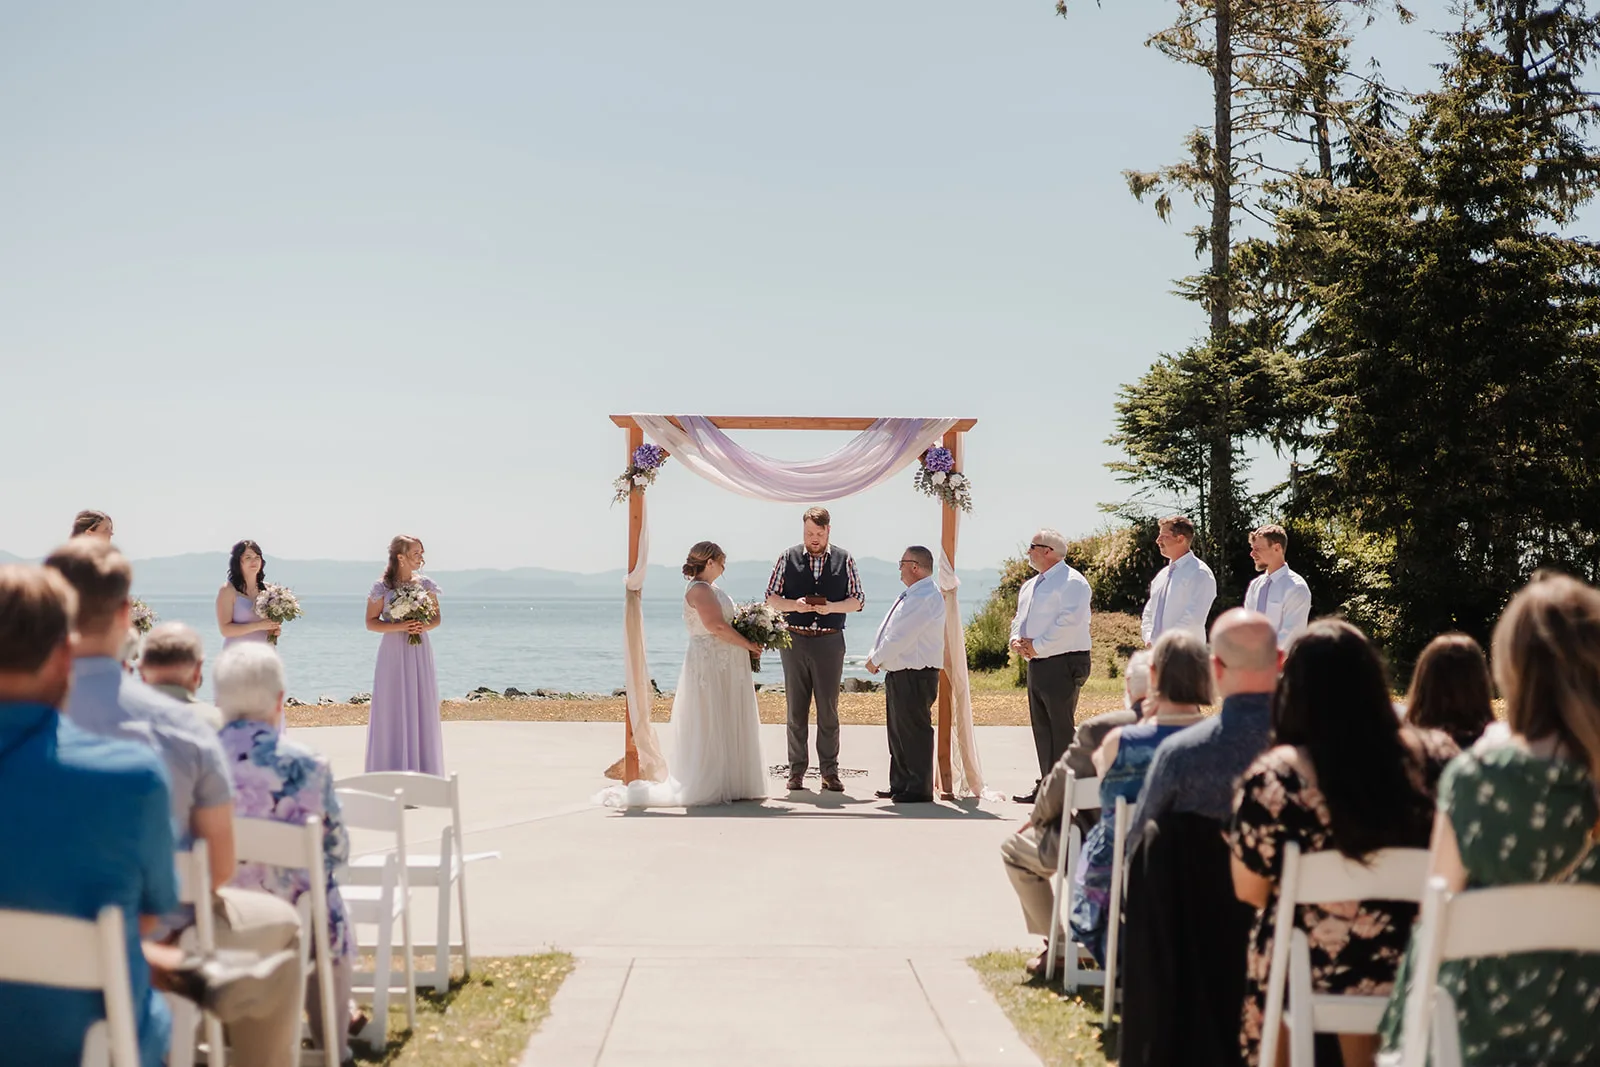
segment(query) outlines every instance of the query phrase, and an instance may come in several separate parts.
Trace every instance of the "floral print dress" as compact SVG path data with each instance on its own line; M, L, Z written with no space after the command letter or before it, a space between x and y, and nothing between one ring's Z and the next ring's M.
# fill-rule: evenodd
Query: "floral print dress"
M1438 809L1450 819L1467 877L1467 888L1551 882L1564 876L1567 883L1600 885L1600 846L1583 853L1585 837L1600 820L1595 782L1580 763L1539 757L1514 744L1486 745L1482 742L1447 766L1438 791ZM1504 1065L1591 1065L1600 1062L1600 956L1550 952L1443 962L1437 980L1455 1002L1463 1062L1470 1067L1500 1067ZM1384 1049L1397 1049L1403 1022L1405 997L1398 992L1391 999L1380 1029ZM1395 987L1403 991L1409 983L1409 956Z
M348 832L342 822L331 768L326 759L282 737L273 727L256 720L236 720L226 725L219 734L234 787L234 815L301 824L311 815L323 819L323 844L329 914L330 951L335 960L353 958L355 946L348 914L334 878L335 869L348 861L350 846ZM241 888L265 891L294 905L310 888L309 871L247 863L241 864L231 884Z
M1278 746L1259 757L1246 772L1237 789L1230 841L1232 852L1250 871L1274 883L1264 906L1258 912L1251 930L1247 959L1246 993L1241 1022L1241 1049L1247 1065L1257 1065L1270 968L1283 853L1288 843L1297 843L1303 854L1334 849L1328 808L1305 750ZM1415 903L1381 901L1347 902L1298 906L1297 924L1308 936L1313 988L1318 992L1376 996L1390 993L1418 911ZM1408 731L1416 779L1431 797L1445 765L1458 751L1453 741L1437 731ZM1424 826L1409 847L1427 848L1428 829Z

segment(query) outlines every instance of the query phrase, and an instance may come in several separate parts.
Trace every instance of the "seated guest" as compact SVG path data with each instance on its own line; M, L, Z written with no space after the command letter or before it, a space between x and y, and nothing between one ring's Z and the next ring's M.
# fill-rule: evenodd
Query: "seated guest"
M1405 716L1407 723L1416 728L1439 730L1450 736L1461 750L1468 749L1494 720L1490 674L1482 648L1471 636L1463 633L1447 633L1434 638L1424 649L1416 663L1408 696Z
M1434 790L1443 767L1459 750L1444 733L1403 727L1393 714L1388 675L1376 650L1360 631L1342 620L1323 619L1311 624L1290 646L1272 706L1274 747L1251 764L1238 788L1230 836L1234 888L1239 899L1257 909L1251 934L1240 1040L1246 1064L1258 1064L1283 854L1290 842L1306 853L1333 850L1360 862L1382 848L1425 848L1429 831ZM1296 922L1308 935L1313 988L1318 993L1388 994L1418 910L1412 902L1350 901L1297 907ZM1377 1049L1376 1034L1339 1034L1345 1067L1370 1066Z
M1600 886L1600 591L1566 576L1537 577L1513 598L1495 628L1492 644L1493 675L1505 700L1509 734L1504 741L1483 741L1451 762L1440 779L1432 842L1433 868L1456 891L1503 885L1576 883ZM1469 1067L1529 1063L1572 1065L1600 1063L1600 1029L1594 1017L1600 992L1600 956L1553 952L1444 962L1437 981L1454 999L1463 1062ZM1404 978L1398 980L1381 1028L1386 1050L1397 1046L1404 1009Z
M191 627L178 621L156 625L145 638L138 666L140 678L156 690L182 703L212 732L220 730L223 724L221 712L213 705L199 700L196 695L202 683L204 651L200 635Z
M1116 800L1123 799L1135 804L1149 766L1162 739L1201 721L1201 707L1210 703L1212 691L1208 647L1188 631L1171 630L1158 639L1149 656L1147 712L1143 722L1110 730L1092 762L1100 780L1100 817L1086 837L1075 877L1078 892L1074 895L1071 922L1074 939L1088 948L1103 967L1113 859Z
M1275 629L1265 616L1238 607L1221 614L1212 628L1212 669L1222 703L1220 713L1171 737L1159 747L1147 773L1145 787L1129 824L1129 851L1137 845L1145 826L1169 811L1193 813L1227 824L1232 818L1234 786L1240 775L1269 745L1271 736L1270 703L1282 658Z
M155 750L165 766L170 786L170 813L178 849L187 849L196 838L206 841L213 885L222 887L233 877L235 865L232 786L219 738L183 705L123 671L114 656L129 623L132 571L126 559L107 541L81 536L53 552L44 565L60 573L77 594L78 610L71 693L65 711L74 724L96 734L141 741ZM298 945L299 921L294 909L266 894L219 889L213 902L218 948L250 950L269 956ZM230 1058L242 1067L274 1067L285 1062L300 1018L294 994L299 979L286 967L278 999L263 998L253 1009L261 1014L229 1020L235 1049ZM158 940L174 940L193 919L187 912L176 912L155 932Z
M1149 649L1140 649L1132 654L1125 667L1124 704L1123 708L1093 716L1077 726L1074 741L1065 754L1069 767L1080 780L1098 776L1093 757L1108 733L1118 727L1134 725L1144 717L1143 704L1149 691L1151 653Z
M275 650L266 644L242 643L230 647L218 660L215 675L216 698L228 723L219 735L235 779L237 815L302 824L310 815L323 819L324 856L336 1005L348 1012L355 947L353 931L333 873L349 859L349 836L342 822L332 769L326 758L282 737L285 682L282 664ZM240 866L233 885L266 891L293 906L310 888L307 870L269 867L254 863ZM313 1018L312 1033L321 1040L321 996L314 978L307 989L307 1007ZM347 1043L338 1050L341 1061L349 1057ZM349 1020L342 1020L337 1032L344 1035Z
M152 990L139 936L178 904L165 770L147 745L89 734L61 716L73 673L71 633L77 597L56 572L34 566L0 565L0 805L14 816L0 821L0 907L93 919L107 903L122 907L142 1067L158 1067L169 1044L170 1019L165 1003ZM77 1064L86 1028L105 1015L99 993L0 983L0 1019L5 1020L4 1061L13 1067Z
M1134 814L1127 852L1128 875L1123 928L1123 1067L1196 1067L1239 1064L1238 1008L1243 998L1247 943L1254 911L1236 899L1223 834L1232 816L1233 789L1238 778L1270 744L1270 702L1281 660L1275 628L1266 616L1236 608L1219 616L1212 630L1211 669L1215 692L1223 699L1219 713L1169 736L1156 749Z

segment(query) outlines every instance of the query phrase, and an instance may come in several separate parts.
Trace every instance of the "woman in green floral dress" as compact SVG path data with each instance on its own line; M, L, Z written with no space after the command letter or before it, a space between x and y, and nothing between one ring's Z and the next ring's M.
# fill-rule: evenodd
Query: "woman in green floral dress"
M1535 580L1512 600L1496 628L1493 645L1494 673L1506 703L1510 737L1483 741L1450 763L1441 778L1433 840L1434 870L1456 890L1517 884L1570 882L1600 885L1600 679L1600 591L1563 576ZM1600 1061L1600 956L1547 952L1446 962L1440 966L1439 983L1455 999L1463 1061L1470 1067L1594 1064ZM1381 1028L1385 1050L1398 1047L1410 969L1409 953Z

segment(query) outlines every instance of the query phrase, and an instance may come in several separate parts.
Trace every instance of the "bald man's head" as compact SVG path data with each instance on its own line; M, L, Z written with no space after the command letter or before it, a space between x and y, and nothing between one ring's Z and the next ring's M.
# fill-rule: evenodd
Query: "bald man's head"
M1281 664L1275 627L1265 615L1241 608L1234 608L1219 616L1211 630L1213 665L1219 689L1224 696L1241 693L1272 692Z

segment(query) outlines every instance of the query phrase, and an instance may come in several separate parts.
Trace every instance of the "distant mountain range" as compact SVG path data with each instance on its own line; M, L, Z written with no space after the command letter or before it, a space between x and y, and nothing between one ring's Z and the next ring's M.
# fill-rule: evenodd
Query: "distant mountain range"
M591 574L527 567L510 569L428 570L429 576L439 583L446 595L473 598L557 596L607 597L621 594L624 573L621 569ZM136 589L141 596L214 594L226 577L227 553L191 553L133 561ZM372 561L292 560L274 557L268 561L268 578L290 586L299 595L362 595L381 574ZM732 561L721 583L736 597L757 596L763 589L773 567L770 561ZM869 598L877 601L900 586L896 562L867 557L856 559L862 582ZM962 602L970 610L980 604L999 581L996 569L960 570ZM657 588L683 581L679 569L665 565L651 565L646 586ZM0 549L0 563L29 561Z

